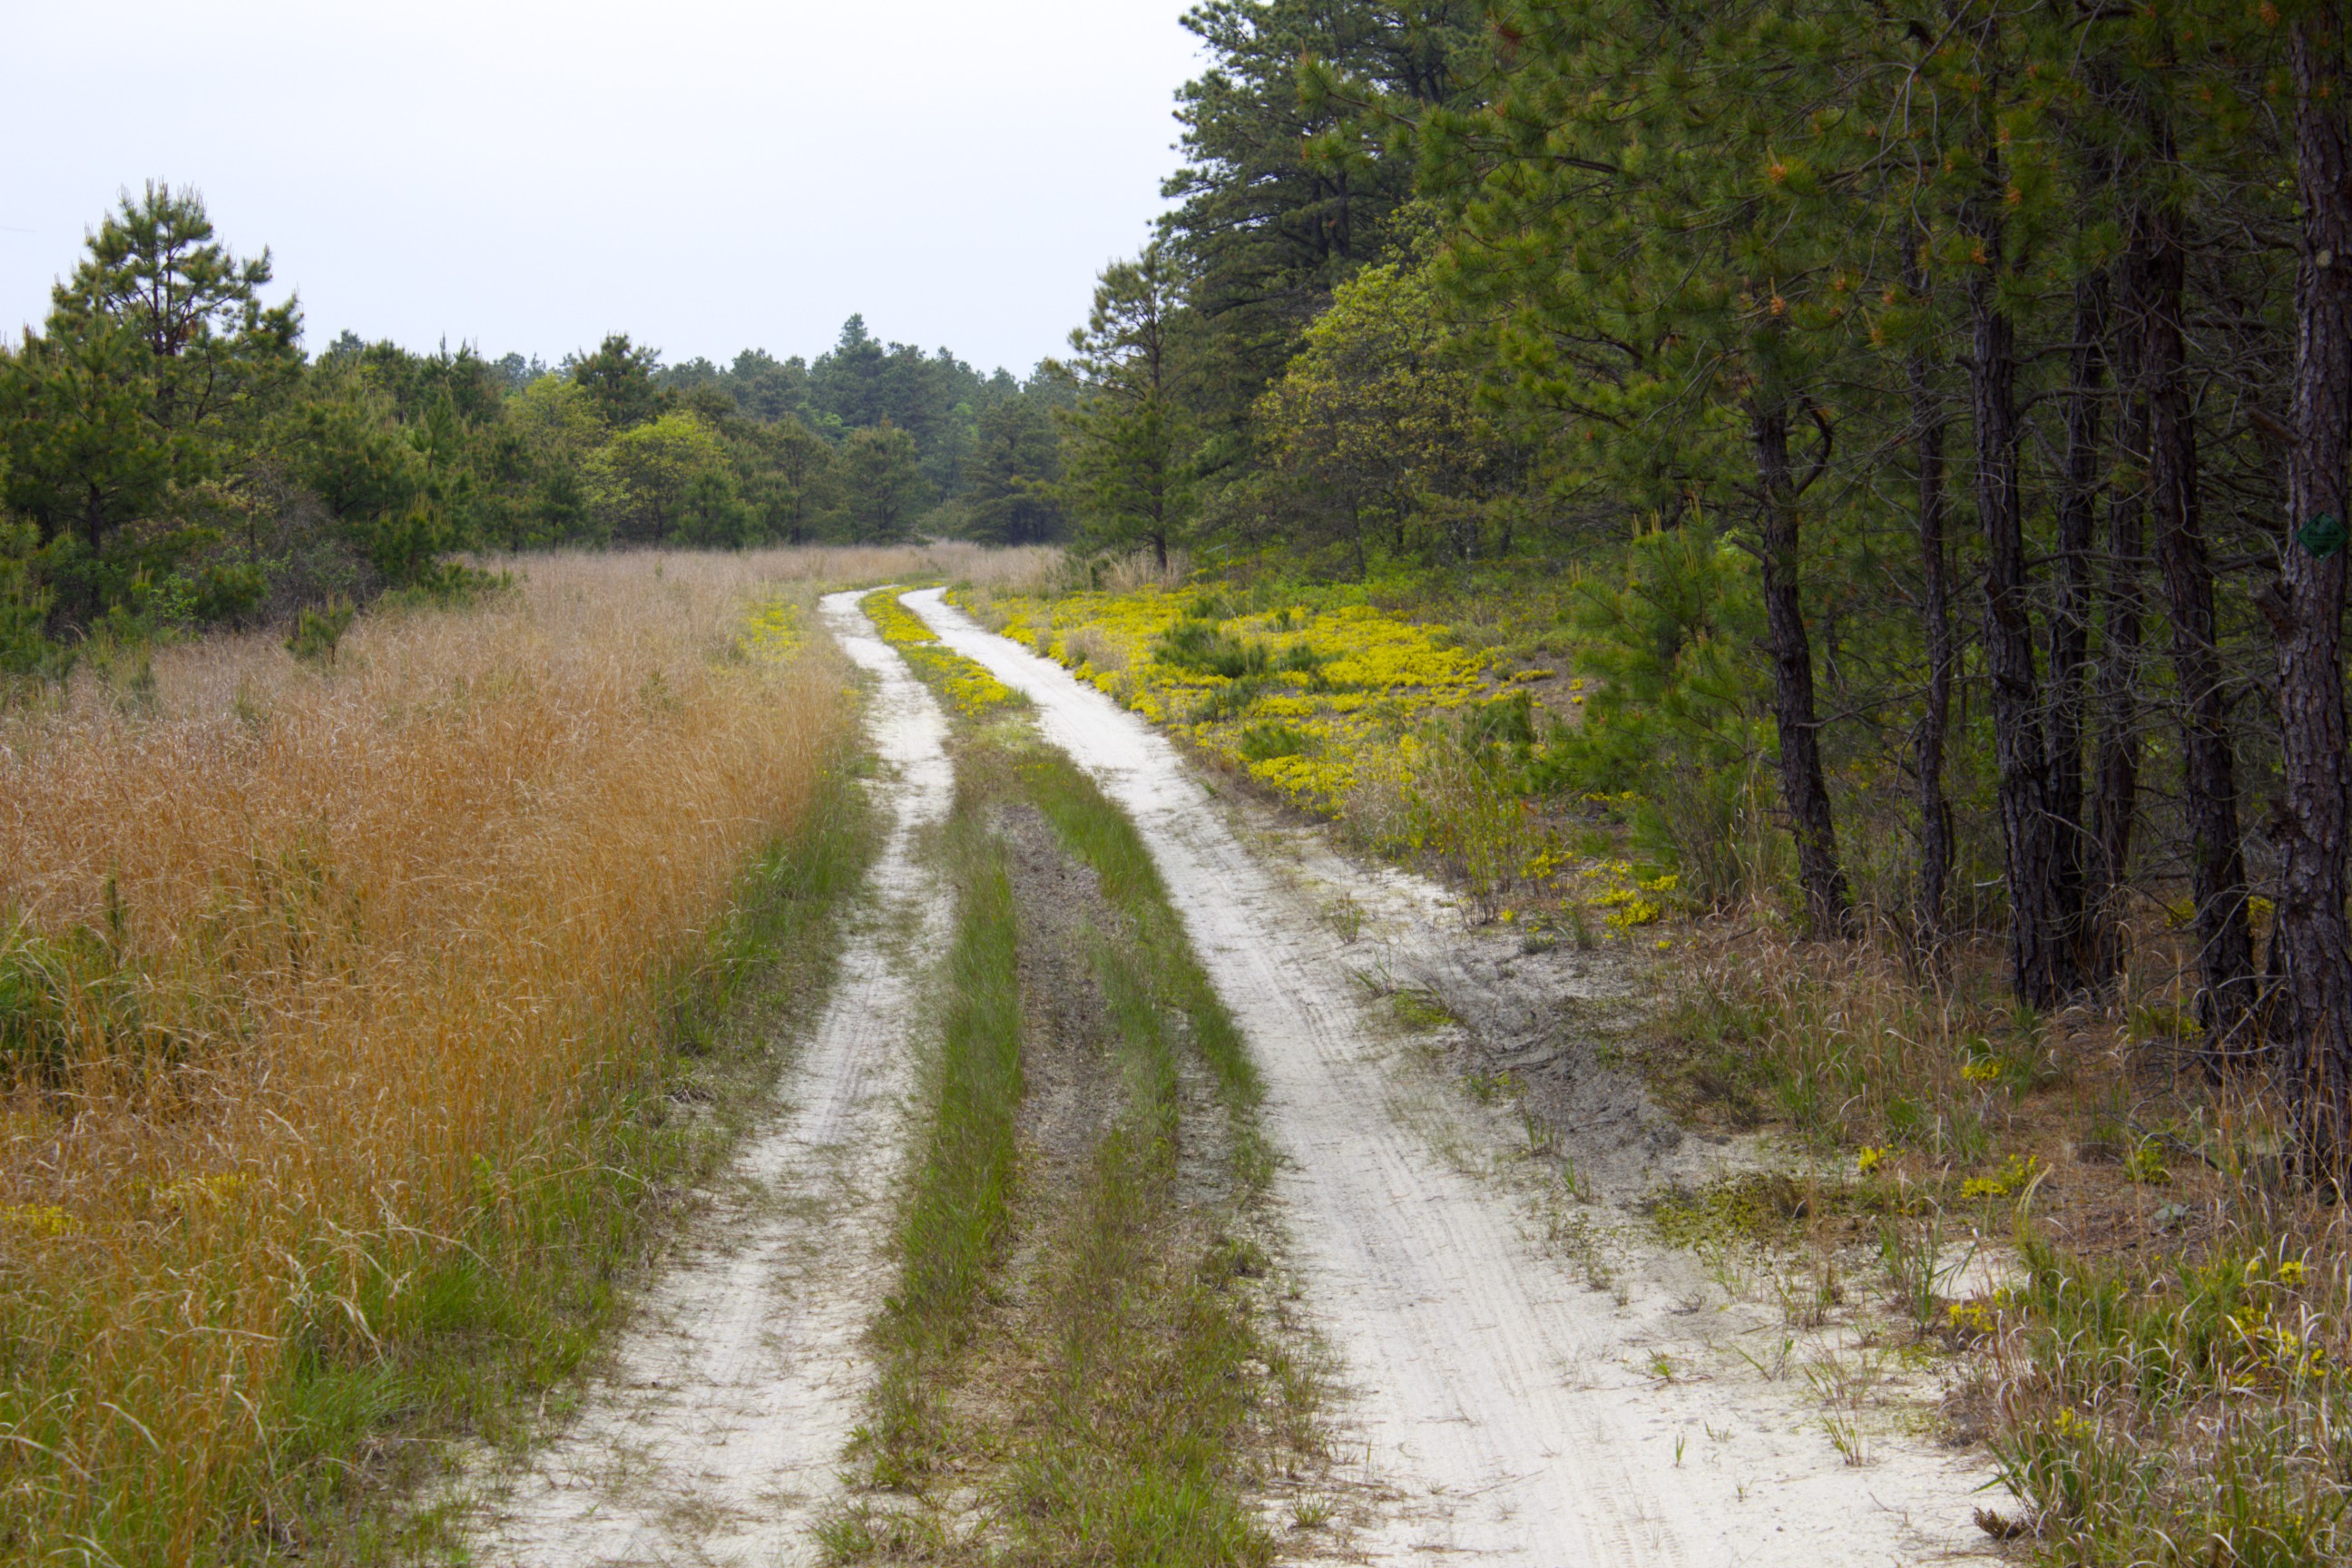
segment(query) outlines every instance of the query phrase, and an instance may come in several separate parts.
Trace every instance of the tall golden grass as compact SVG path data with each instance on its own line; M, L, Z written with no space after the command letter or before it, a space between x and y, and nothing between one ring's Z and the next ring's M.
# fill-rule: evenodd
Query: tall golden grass
M823 552L520 559L517 591L471 612L372 614L352 626L331 668L299 665L274 637L216 637L155 652L152 688L80 676L66 695L0 714L0 1037L14 1047L0 1117L0 1555L186 1563L267 1554L299 1429L337 1416L300 1405L321 1369L390 1361L462 1311L466 1267L498 1268L497 1249L546 1244L534 1194L607 1155L614 1117L664 1048L665 978L693 961L751 857L804 822L854 720L845 667L817 632L781 657L746 647L746 616L762 596L808 604L816 583L953 570L923 552Z

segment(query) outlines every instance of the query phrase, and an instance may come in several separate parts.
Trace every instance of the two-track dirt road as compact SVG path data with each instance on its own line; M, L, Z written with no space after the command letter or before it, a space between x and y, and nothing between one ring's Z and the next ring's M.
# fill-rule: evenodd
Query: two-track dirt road
M1823 1433L1818 1404L1766 1379L1676 1382L1671 1366L1705 1364L1709 1337L1686 1281L1654 1275L1636 1281L1622 1308L1532 1247L1510 1199L1462 1170L1461 1142L1492 1135L1470 1122L1430 1133L1445 1110L1400 1080L1411 1064L1381 1037L1342 946L1297 889L1254 853L1169 741L1059 667L981 628L931 590L904 598L943 640L1034 701L1042 733L1084 766L1138 822L1206 969L1241 1025L1267 1082L1266 1122L1288 1165L1278 1187L1313 1318L1341 1358L1367 1473L1387 1499L1357 1544L1377 1561L1420 1561L1438 1553L1540 1567L1747 1563L1810 1568L1942 1558L1980 1550L1970 1493L1980 1479L1916 1444L1878 1443L1875 1463L1849 1465Z
M1386 1563L1466 1560L1547 1568L1741 1563L1825 1568L1951 1559L1983 1549L1969 1516L1983 1473L1853 1407L1834 1445L1822 1392L1846 1371L1797 1376L1780 1318L1727 1294L1605 1202L1577 1221L1611 1250L1607 1289L1588 1248L1581 1271L1531 1223L1507 1126L1441 1084L1360 978L1366 963L1471 979L1462 932L1440 933L1437 890L1315 850L1286 864L1244 810L1213 795L1164 737L1056 666L982 629L931 590L905 600L947 643L1033 700L1042 737L1069 752L1138 823L1203 966L1242 1027L1267 1085L1264 1123L1283 1161L1276 1201L1307 1317L1341 1369L1341 1531L1300 1531L1301 1553ZM828 1005L782 1085L785 1108L753 1137L618 1347L614 1375L587 1391L581 1415L521 1471L478 1487L476 1559L495 1565L818 1562L810 1531L839 1489L835 1472L871 1380L860 1340L887 1288L889 1203L922 1028L926 966L946 949L950 918L943 875L921 854L922 829L945 818L953 787L940 710L843 594L824 603L827 626L876 682L870 720L891 829ZM1593 1079L1589 1153L1639 1178L1661 1170L1633 1089ZM1318 916L1331 895L1364 915L1348 941Z

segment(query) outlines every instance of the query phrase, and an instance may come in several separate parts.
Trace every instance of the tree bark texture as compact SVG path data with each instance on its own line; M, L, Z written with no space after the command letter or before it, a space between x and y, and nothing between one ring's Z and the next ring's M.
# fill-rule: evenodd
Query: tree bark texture
M2093 555L2103 458L2101 422L2109 297L2108 279L2093 272L2076 284L2064 419L2064 475L2057 503L2057 591L2047 627L2049 687L2046 731L2050 813L2059 864L2058 905L2075 967L2087 984L2103 985L2111 974L2102 962L2112 947L2093 926L2105 912L2086 897L2088 875L2096 852L2085 831L2084 745L2094 596Z
M1810 638L1801 610L1798 488L1790 473L1788 407L1781 404L1754 409L1751 426L1760 490L1762 575L1782 791L1798 850L1799 868L1810 924L1817 936L1851 935L1853 913L1836 848L1833 815L1821 756Z
M1955 853L1952 809L1944 791L1944 752L1948 731L1956 656L1950 610L1950 579L1947 540L1947 421L1929 358L1915 353L1907 366L1917 493L1916 524L1922 578L1920 609L1927 679L1914 742L1921 857L1914 923L1920 946L1932 951L1944 936L1948 879ZM1915 296L1924 291L1924 276L1915 262L1906 279Z
M2141 756L2139 680L2146 542L2147 417L2141 372L2141 326L2146 315L2146 248L2136 234L2120 260L2114 350L2116 384L2125 395L2119 431L2122 479L2110 486L2106 522L2106 562L2097 683L2097 733L2089 842L2095 853L2086 867L2084 897L2088 930L2107 942L2107 951L2095 955L2097 974L2119 973L2124 955L2116 896L2126 879L2137 820L2137 787Z
M2148 511L2156 531L2158 563L2172 630L2170 653L2179 689L2185 813L2191 841L2191 879L2200 954L2197 1012L2204 1039L2200 1050L2210 1072L2245 1050L2257 1001L2233 748L2228 727L2228 702L2219 644L2214 577L2201 523L2196 431L2189 393L2183 315L2185 276L2183 218L2178 206L2167 201L2150 209L2146 220L2147 309L2141 325L2141 368L2147 413Z
M2078 988L2060 900L2062 874L2059 836L2053 829L2032 620L2019 472L2014 325L1996 300L1993 279L1980 275L1969 286L1971 329L1970 388L1975 443L1977 507L1986 546L1984 641L1994 730L1998 797L2011 912L2009 949L2010 983L2020 999L2038 1008L2055 1005ZM1999 255L1998 230L1987 237L1988 254Z
M2280 1010L2283 1087L2294 1108L2301 1161L2315 1178L2341 1183L2352 1152L2352 934L2346 918L2347 781L2342 625L2346 594L2345 552L2316 552L2294 536L2322 514L2347 518L2347 421L2352 421L2352 149L2347 149L2344 4L2332 0L2297 18L2292 34L2298 193L2304 216L2295 304L2297 335L2287 529L2273 615L2278 654L2283 784L2282 868L2277 914L2285 989Z

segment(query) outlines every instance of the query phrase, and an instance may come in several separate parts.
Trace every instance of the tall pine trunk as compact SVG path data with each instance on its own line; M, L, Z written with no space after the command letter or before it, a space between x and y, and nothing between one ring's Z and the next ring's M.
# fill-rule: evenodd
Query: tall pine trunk
M2089 841L2094 856L2085 868L2084 903L2087 929L2108 945L2095 956L2096 973L2119 973L2123 958L2121 925L2114 902L2127 876L2137 820L2137 786L2141 756L2139 663L2142 642L2147 416L2140 368L2147 284L2146 252L2136 233L2119 263L2116 331L2113 335L2116 383L2125 395L2118 443L2129 481L2110 490L2106 523L2106 565L2097 682L2097 731Z
M2111 973L2105 962L2113 946L2096 928L2105 908L2086 896L2095 848L2085 833L2084 747L2094 595L2093 560L2102 458L2101 414L2105 368L2104 352L2109 315L2108 280L2103 272L2086 274L2076 285L2063 421L2065 438L2063 479L2057 503L2057 592L2049 622L2047 740L2049 808L2059 864L2058 908L2074 965L2087 984L2103 985Z
M2184 808L2191 842L2191 879L2200 950L2197 1009L2209 1073L2243 1048L2257 999L2233 751L2228 729L2227 694L2218 643L2214 577L2201 526L2196 430L2189 397L2183 311L2185 258L2180 208L2167 199L2152 206L2145 220L2147 286L2140 354L2147 415L2148 506L2171 628L2171 651L2180 707Z
M2013 322L2000 307L1990 267L1970 281L1971 358L1969 365L1976 465L1975 495L1986 548L1984 638L1994 731L1998 796L2011 913L2009 949L2010 983L2019 998L2038 1008L2056 1005L2078 988L2061 903L2062 862L2052 813L2032 617L2018 463L2017 363ZM1983 222L1978 232L1989 257L2000 255L1998 219Z
M2352 421L2352 148L2347 146L2344 0L2329 0L2295 20L2293 36L2298 195L2303 214L2302 252L2295 293L2297 338L2287 526L2280 578L2269 605L2277 640L2283 782L2283 864L2276 915L2285 984L2279 1015L2284 1086L2294 1107L2302 1161L2315 1177L2341 1182L2352 1152L2352 934L2346 917L2347 778L2342 624L2346 597L2346 557L2316 519L2347 520L2347 421Z
M1817 936L1851 935L1853 914L1836 848L1833 815L1821 757L1810 639L1802 615L1798 486L1790 470L1788 405L1775 402L1751 410L1751 437L1759 469L1762 571L1781 786L1798 850L1800 877L1811 927Z
M1927 679L1914 742L1921 858L1914 923L1921 948L1933 952L1944 936L1948 879L1954 858L1953 816L1944 788L1944 752L1948 731L1956 656L1950 611L1950 580L1947 539L1947 420L1929 355L1915 352L1907 362L1908 387L1916 485L1916 527L1922 577L1920 610ZM1916 261L1906 268L1906 285L1915 299L1925 296L1925 273Z

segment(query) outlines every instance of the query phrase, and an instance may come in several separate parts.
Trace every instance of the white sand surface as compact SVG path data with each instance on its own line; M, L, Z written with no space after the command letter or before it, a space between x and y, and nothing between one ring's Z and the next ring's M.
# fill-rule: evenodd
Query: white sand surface
M975 625L934 589L904 599L949 645L1033 700L1041 729L1134 816L1211 978L1240 1024L1267 1082L1266 1127L1286 1160L1276 1188L1311 1318L1341 1361L1351 1394L1345 1420L1359 1495L1376 1499L1351 1546L1375 1563L1480 1561L1554 1568L1629 1568L1641 1564L1767 1564L1792 1568L1921 1562L1983 1552L1971 1516L1985 1472L1888 1422L1881 1404L1841 1415L1787 1364L1733 1353L1778 1332L1755 1309L1707 1291L1685 1258L1643 1243L1622 1224L1615 1284L1602 1290L1533 1237L1523 1206L1477 1170L1508 1163L1491 1120L1455 1113L1369 1004L1349 944L1326 926L1297 879L1268 863L1235 805L1211 794L1167 738L1059 667ZM1328 856L1318 876L1358 879L1350 894L1389 923L1386 942L1405 959L1447 902L1437 890L1396 873L1352 873ZM1846 1421L1864 1463L1846 1461L1823 1419ZM1823 1342L1811 1353L1868 1360L1867 1348Z

